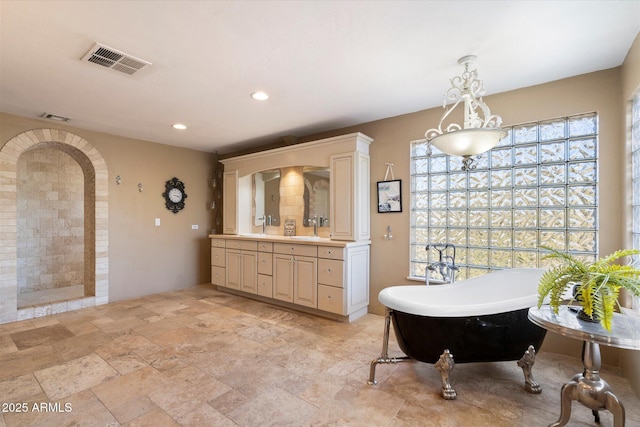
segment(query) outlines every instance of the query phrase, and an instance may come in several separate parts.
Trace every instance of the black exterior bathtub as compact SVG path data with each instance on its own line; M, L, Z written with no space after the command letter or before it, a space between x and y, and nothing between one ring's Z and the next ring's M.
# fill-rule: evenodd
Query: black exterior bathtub
M455 363L507 361L517 360L521 358L530 345L539 350L547 331L535 325L528 320L528 308L503 313L464 317L433 317L410 314L392 310L391 319L398 344L403 352L413 359L427 363L436 363L444 350L448 349L455 359Z

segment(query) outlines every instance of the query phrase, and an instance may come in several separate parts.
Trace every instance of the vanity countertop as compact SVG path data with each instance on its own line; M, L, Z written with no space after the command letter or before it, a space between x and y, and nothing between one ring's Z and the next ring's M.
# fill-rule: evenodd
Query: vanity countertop
M350 247L355 246L369 245L371 241L360 241L356 242L352 241L347 241L331 240L330 238L309 236L285 236L262 234L240 234L236 235L224 234L210 234L209 238L233 240L254 240L274 242L322 246Z

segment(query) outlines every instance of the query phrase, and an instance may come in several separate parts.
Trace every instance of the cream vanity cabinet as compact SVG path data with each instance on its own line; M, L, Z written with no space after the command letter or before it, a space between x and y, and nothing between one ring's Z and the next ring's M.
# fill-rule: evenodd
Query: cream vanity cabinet
M212 244L212 282L223 290L292 308L348 321L366 314L369 301L370 212L371 208L369 146L374 140L360 132L291 145L223 159L223 234L210 236L225 243ZM299 236L285 237L284 223ZM275 174L279 177L278 187L274 186ZM279 208L274 210L271 201Z
M245 236L212 236L212 282L222 290L337 319L351 321L366 313L369 302L369 242L333 242L327 239L305 243L292 243L287 237L269 236L252 239ZM225 277L221 284L220 277Z

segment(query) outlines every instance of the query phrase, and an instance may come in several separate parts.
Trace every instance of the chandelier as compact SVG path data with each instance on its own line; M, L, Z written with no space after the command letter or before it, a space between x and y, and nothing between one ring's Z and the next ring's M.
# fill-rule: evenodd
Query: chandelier
M462 171L475 169L477 161L474 157L493 148L508 134L500 128L502 120L500 116L491 114L489 107L484 103L481 96L485 93L483 82L477 78L477 69L470 70L470 65L476 58L473 54L459 58L458 64L464 66L464 72L459 76L455 76L450 80L451 86L445 94L443 105L446 110L441 119L438 128L431 128L425 134L430 152L431 144L444 153L449 155L462 157ZM462 101L464 105L464 121L462 126L456 123L449 123L443 130L443 122ZM447 101L452 102L448 109Z

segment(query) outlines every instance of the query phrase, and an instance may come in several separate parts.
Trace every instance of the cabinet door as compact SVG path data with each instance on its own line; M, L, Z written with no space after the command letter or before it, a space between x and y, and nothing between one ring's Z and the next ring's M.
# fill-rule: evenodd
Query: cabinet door
M273 293L272 276L268 275L258 274L258 295L265 296L263 297L273 298Z
M225 264L226 252L224 248L212 247L211 252L211 265L214 266L221 267L225 267L226 265Z
M274 254L273 259L273 298L289 302L293 302L293 285L294 281L293 274L293 256L281 254Z
M308 307L317 308L317 258L305 257L301 257L295 256L293 264L294 303Z
M259 252L258 255L258 273L266 275L272 275L273 261L271 253Z
M357 152L354 159L356 168L355 172L354 209L355 227L354 225L355 236L355 240L368 240L371 238L370 229L370 157L363 153Z
M237 234L238 226L238 199L237 195L238 187L238 171L224 172L223 179L223 234Z
M331 169L330 184L331 194L332 238L336 240L370 240L370 159L368 155L359 152L331 155Z
M258 267L257 258L257 253L248 251L242 251L241 256L242 270L242 274L241 285L240 290L250 293L257 294L257 265Z
M212 266L211 269L211 283L218 286L225 286L226 284L226 279L225 268L223 267Z
M230 288L239 290L241 285L242 275L242 255L241 251L227 250L226 253L226 286Z
M345 154L331 156L330 188L331 198L330 205L331 213L330 220L332 238L338 240L354 240L354 184L354 153L347 153Z

